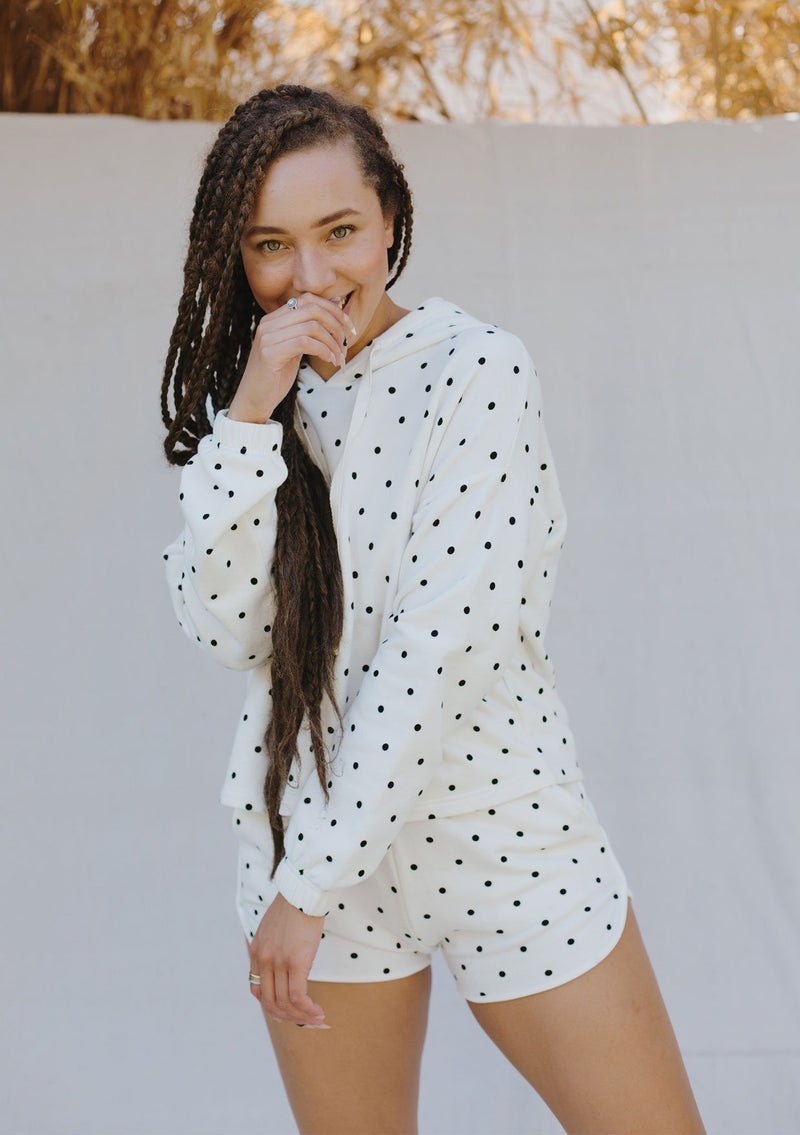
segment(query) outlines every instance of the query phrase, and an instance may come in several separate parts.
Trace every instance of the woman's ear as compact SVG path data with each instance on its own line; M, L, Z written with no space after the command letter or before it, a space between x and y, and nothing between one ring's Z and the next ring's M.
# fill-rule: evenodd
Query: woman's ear
M394 228L395 214L384 214L384 225L386 240L386 245L387 249L391 248L394 242Z

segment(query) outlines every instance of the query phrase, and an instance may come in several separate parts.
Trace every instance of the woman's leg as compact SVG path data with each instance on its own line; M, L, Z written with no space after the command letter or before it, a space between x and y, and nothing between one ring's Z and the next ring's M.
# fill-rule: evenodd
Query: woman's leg
M705 1131L662 997L629 900L626 924L621 939L603 961L582 975L558 987L521 998L489 1003L467 1003L485 1032L539 1094L570 1135L696 1135Z
M277 1022L264 1014L288 1099L301 1135L416 1135L421 1061L426 1032L432 975L429 966L412 976L379 982L338 982L308 981L308 995L325 1009L325 1022L331 1029L320 1030Z

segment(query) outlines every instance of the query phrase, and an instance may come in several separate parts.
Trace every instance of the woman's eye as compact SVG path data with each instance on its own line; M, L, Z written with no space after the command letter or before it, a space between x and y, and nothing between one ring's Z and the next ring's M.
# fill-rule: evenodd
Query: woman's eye
M276 238L267 238L258 244L258 249L271 253L280 251L284 243ZM355 226L346 224L338 226L331 231L331 235L334 239L334 242L338 242L346 238L350 231L354 230Z

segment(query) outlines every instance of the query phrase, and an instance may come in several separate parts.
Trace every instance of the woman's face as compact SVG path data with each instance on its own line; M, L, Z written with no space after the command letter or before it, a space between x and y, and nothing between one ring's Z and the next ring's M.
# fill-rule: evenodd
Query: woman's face
M384 217L376 191L364 181L352 143L345 141L331 145L327 144L284 155L272 163L244 229L240 247L245 273L256 302L267 314L306 291L331 300L350 295L346 309L358 332L354 343L348 342L348 358L397 319L398 309L384 290L388 275L388 251L394 240L392 216ZM323 369L316 357L313 366Z

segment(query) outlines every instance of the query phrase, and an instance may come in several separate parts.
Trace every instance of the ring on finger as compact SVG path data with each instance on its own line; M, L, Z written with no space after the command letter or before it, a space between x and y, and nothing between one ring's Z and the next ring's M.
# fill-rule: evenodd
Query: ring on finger
M286 306L293 310L297 308L298 301L296 297L292 297L287 301Z

